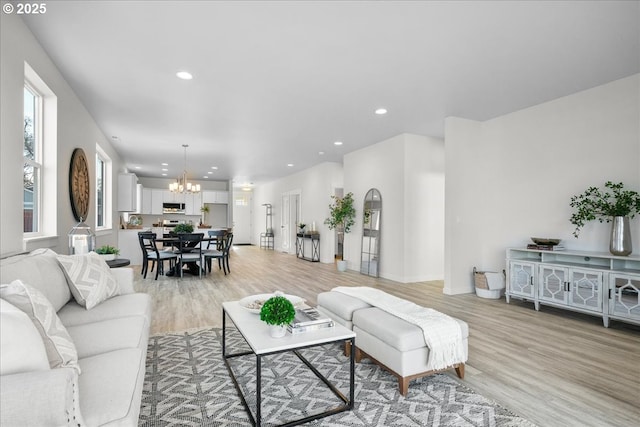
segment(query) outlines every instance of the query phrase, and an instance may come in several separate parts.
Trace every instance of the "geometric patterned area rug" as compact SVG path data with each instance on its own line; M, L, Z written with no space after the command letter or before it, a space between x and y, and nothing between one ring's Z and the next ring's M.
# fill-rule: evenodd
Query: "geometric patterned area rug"
M188 333L162 335L150 337L139 426L251 426L249 418L221 357L221 329L215 328ZM507 426L530 427L534 425L494 402L474 392L452 377L444 374L436 374L411 381L407 398L399 395L397 378L366 359L356 365L354 409L304 424L314 426ZM262 424L266 426L276 425L337 406L342 402L291 352L262 358ZM349 362L342 352L342 345L331 344L302 350L304 357L347 396L349 388ZM255 356L245 356L232 359L232 368L255 415ZM227 328L227 340L229 351L234 353L248 348L237 331Z

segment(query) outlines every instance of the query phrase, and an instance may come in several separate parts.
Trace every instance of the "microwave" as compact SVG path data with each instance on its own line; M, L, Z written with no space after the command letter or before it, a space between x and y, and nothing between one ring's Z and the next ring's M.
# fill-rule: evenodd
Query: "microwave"
M163 213L166 214L184 214L185 212L185 204L183 203L163 203Z

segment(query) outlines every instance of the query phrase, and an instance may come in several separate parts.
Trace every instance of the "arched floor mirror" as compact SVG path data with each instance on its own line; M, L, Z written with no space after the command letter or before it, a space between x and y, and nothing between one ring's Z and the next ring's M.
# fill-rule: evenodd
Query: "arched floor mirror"
M376 189L370 189L367 193L364 199L363 210L363 225L360 273L374 277L378 277L379 273L379 261L381 221L382 201L380 192Z

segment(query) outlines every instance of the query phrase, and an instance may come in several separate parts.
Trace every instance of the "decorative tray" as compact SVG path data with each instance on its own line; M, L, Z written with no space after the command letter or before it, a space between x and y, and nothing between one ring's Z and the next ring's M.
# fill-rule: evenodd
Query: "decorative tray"
M263 304L270 298L277 295L273 293L269 293L267 294L261 294L249 296L241 299L239 303L242 307L254 314L259 314L261 310ZM305 301L303 298L296 296L285 294L280 295L286 298L296 307L302 305Z

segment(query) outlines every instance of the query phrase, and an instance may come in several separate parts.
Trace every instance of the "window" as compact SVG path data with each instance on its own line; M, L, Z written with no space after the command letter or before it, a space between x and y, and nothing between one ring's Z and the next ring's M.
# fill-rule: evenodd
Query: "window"
M111 229L111 193L110 189L112 161L101 148L99 145L96 145L96 198L96 230L105 229Z
M24 225L22 230L26 233L36 233L40 231L41 217L40 213L42 202L40 195L42 186L42 150L41 141L42 117L41 110L42 100L40 95L32 88L27 84L25 84L24 91L24 134L23 157L24 161L23 172L23 219Z
M42 238L50 238L52 244L56 244L57 226L57 145L57 97L32 68L26 62L24 66L23 113L23 179L23 233L25 244L24 249L28 251L36 247L42 247Z

